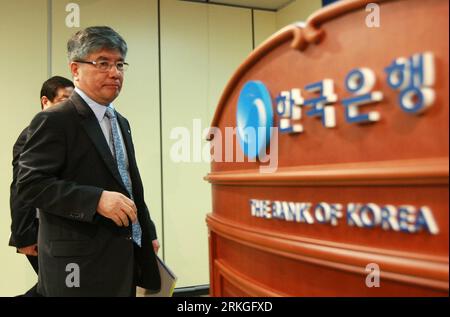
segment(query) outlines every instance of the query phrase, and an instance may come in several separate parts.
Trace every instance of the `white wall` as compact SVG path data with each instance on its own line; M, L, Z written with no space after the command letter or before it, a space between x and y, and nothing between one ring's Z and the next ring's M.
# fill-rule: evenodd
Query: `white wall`
M171 133L177 128L185 128L191 132L189 158L195 160L194 143L198 142L200 150L207 144L201 134L194 134L193 119L198 120L202 129L208 128L221 93L232 73L251 51L252 47L251 26L251 10L168 0L162 2L161 13L162 60L163 140L164 221L166 241L166 260L181 278L178 286L187 286L209 283L208 263L207 228L205 222L206 213L211 212L210 185L202 179L209 172L209 162L186 163L173 161L170 155L170 147L181 138L171 139Z
M275 12L255 10L254 13L254 17L255 39L255 47L257 47L278 30L277 25L277 13Z
M0 39L1 43L0 56L0 95L2 99L0 105L2 112L0 119L0 143L1 147L0 166L1 173L0 182L0 249L1 267L0 274L0 296L8 296L24 292L37 282L36 276L25 256L17 254L14 248L7 246L10 234L9 188L12 177L12 147L20 133L30 122L34 114L41 110L39 96L41 85L47 78L47 0L20 0L12 1L0 0L0 9L2 15L0 22Z
M294 1L277 12L277 18L276 16L277 24L277 28L280 29L286 26L286 25L294 23L300 21L304 21L314 12L322 7L322 0L296 0Z

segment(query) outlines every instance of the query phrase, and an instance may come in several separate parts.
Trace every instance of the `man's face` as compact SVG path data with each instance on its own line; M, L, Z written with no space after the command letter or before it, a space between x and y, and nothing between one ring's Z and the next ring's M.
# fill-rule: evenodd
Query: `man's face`
M66 87L64 88L58 88L56 92L56 95L53 100L49 100L46 96L43 96L41 100L42 105L42 109L44 110L48 108L58 104L64 101L69 98L72 93L74 89L73 87Z
M74 79L75 85L79 88L92 99L98 103L104 105L110 104L119 94L121 90L123 81L123 72L118 71L115 66L111 67L108 71L102 71L94 66L96 65L73 62L70 65ZM120 52L115 50L101 50L87 56L83 61L93 61L97 62L102 61L106 61L111 64L121 61L125 61Z

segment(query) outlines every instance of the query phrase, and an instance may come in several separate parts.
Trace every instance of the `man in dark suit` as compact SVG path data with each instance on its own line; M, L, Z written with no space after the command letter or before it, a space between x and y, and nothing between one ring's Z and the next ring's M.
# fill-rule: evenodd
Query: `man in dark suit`
M26 255L36 273L38 273L37 245L38 229L38 222L36 210L34 207L25 204L17 197L16 184L18 172L18 163L19 157L22 152L27 136L28 126L22 132L15 143L13 149L13 179L10 189L10 206L12 222L11 223L11 233L9 245L17 248L17 252ZM73 91L74 85L70 80L59 76L54 76L43 83L40 95L41 109L44 110L57 104L69 98ZM24 296L31 297L37 296L36 285L25 293Z
M136 286L158 291L160 287L160 278L156 260L156 253L159 247L155 228L144 200L144 191L136 161L130 126L127 120L116 111L111 103L119 95L123 82L124 72L128 65L125 61L127 46L122 37L109 27L89 27L74 34L67 44L71 70L76 89L69 99L57 106L36 115L29 127L28 140L19 161L18 192L22 199L40 210L40 223L38 245L39 271L38 292L45 296L135 296Z

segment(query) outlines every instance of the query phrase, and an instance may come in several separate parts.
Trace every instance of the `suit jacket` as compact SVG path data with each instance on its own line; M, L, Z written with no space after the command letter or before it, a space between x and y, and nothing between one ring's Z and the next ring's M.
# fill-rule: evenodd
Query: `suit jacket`
M18 192L20 197L29 204L40 209L40 226L38 242L39 270L38 292L45 296L129 296L132 288L136 285L153 290L160 289L160 278L152 242L156 237L156 231L144 200L144 192L136 161L129 122L118 113L117 118L128 154L130 175L133 187L133 196L138 212L138 217L142 230L142 247L133 247L131 227L119 227L111 220L99 215L96 211L102 190L115 191L129 196L120 176L117 166L108 146L97 119L91 109L75 91L70 98L59 105L37 114L29 125L28 140L19 161Z
M28 126L20 134L13 147L13 159L12 163L13 167L13 179L10 188L10 207L12 223L11 224L11 234L9 242L9 246L13 246L20 248L32 245L37 243L38 227L38 221L36 218L36 210L34 207L27 205L17 197L17 190L16 185L19 167L18 165L19 157L23 150L24 145L27 139Z

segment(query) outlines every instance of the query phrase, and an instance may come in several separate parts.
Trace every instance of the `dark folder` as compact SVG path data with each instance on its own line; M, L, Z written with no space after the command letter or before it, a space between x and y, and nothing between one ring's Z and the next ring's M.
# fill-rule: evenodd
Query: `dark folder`
M157 262L160 275L161 279L161 290L156 293L152 293L148 290L138 287L137 294L138 296L151 297L172 297L173 292L176 285L177 277L167 265L157 256Z

